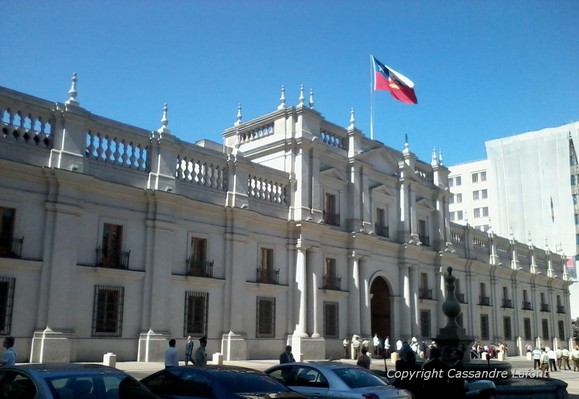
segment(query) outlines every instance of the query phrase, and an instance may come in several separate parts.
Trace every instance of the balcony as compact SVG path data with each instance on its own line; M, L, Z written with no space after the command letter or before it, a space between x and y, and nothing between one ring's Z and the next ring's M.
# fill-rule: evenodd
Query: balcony
M336 290L340 290L341 288L341 277L331 276L327 275L323 276L323 289Z
M256 282L258 283L275 284L279 284L279 269L275 270L270 268L257 268L256 271L257 275L256 278Z
M430 246L430 243L429 236L423 235L419 235L419 239L421 243L421 245L426 246Z
M565 307L562 305L557 305L557 313L563 314L567 312L565 312Z
M432 300L433 298L432 289L423 288L419 288L419 299L425 299Z
M376 235L383 237L389 238L389 226L387 226L380 224L376 223L375 226L374 230Z
M323 216L324 223L334 226L340 226L340 216L339 214L331 213L324 211Z
M522 310L533 310L532 307L531 302L525 301L523 301L522 304Z
M107 250L100 248L96 248L96 262L95 266L98 267L110 268L119 269L128 269L129 267L130 251L113 251Z
M465 295L464 293L456 293L455 296L458 302L464 304L466 304Z
M541 310L541 312L549 312L550 310L549 304L543 303L542 303L540 308Z
M0 236L0 257L9 258L21 258L22 246L23 242L23 238L16 238L9 236Z
M186 273L187 276L205 277L212 277L212 270L214 261L201 261L188 259L186 263L187 266Z
M491 306L490 301L490 297L488 296L480 296L479 299L479 305L486 306Z
M502 307L505 308L513 308L512 301L511 299L502 299Z

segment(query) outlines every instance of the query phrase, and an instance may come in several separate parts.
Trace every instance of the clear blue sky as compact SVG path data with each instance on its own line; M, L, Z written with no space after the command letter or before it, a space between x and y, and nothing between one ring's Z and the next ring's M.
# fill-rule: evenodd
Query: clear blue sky
M429 162L432 148L442 149L445 165L485 158L484 141L575 121L579 118L579 0L395 1L255 1L146 1L59 1L3 0L0 5L0 85L60 103L66 101L72 72L78 73L78 100L81 106L94 113L150 130L159 128L163 103L169 103L169 127L177 137L191 142L206 138L221 142L221 133L235 122L238 102L242 104L244 121L274 110L279 102L281 84L286 86L287 105L297 105L300 84L315 90L315 108L331 121L347 127L351 107L355 108L357 127L370 136L370 54L414 81L419 105L407 105L392 99L387 92L376 92L374 120L374 138L401 151L407 133L412 151L421 159Z

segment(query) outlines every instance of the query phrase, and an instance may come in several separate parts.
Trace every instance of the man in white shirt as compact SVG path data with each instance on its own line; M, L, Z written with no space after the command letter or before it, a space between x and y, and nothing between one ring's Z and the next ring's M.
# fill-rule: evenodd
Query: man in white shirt
M3 340L3 345L6 350L3 356L1 364L3 366L14 366L16 361L16 353L13 347L15 341L14 337L10 336L8 336Z
M169 347L166 349L165 354L165 368L175 367L179 366L179 358L177 350L175 347L176 343L176 339L170 339L169 343Z
M532 351L532 356L534 364L534 370L538 369L539 368L540 370L541 360L541 351L538 347L534 347L536 348Z

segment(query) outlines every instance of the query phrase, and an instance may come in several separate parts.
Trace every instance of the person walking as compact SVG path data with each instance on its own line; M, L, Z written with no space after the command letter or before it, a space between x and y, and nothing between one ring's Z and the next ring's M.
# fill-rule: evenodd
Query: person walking
M185 365L187 366L190 361L194 365L194 362L192 357L194 344L192 337L189 335L187 338L187 340L185 348Z
M208 337L204 336L199 339L200 346L195 351L193 360L195 365L201 367L205 367L207 364L207 356L206 352L207 338Z
M284 352L279 356L279 360L280 364L288 363L292 363L295 362L294 355L293 357L292 351L292 347L289 345L287 345Z
M169 340L169 347L166 349L165 354L165 368L175 367L179 366L179 359L177 349L175 348L176 342L177 341L173 338Z
M553 349L549 348L547 351L549 362L550 371L556 371L558 370L557 365L557 357L556 353Z
M573 371L579 371L579 346L575 346L571 353L571 357L573 362Z
M3 347L6 349L2 358L0 365L3 366L11 366L15 365L16 359L16 352L13 347L15 342L15 338L11 336L7 336L3 342Z
M570 355L569 351L567 347L564 347L561 354L561 362L562 366L559 368L562 370L564 366L566 370L570 370L569 355Z
M534 363L534 370L539 369L540 369L541 363L541 351L538 347L534 347L536 348L532 351L533 365Z

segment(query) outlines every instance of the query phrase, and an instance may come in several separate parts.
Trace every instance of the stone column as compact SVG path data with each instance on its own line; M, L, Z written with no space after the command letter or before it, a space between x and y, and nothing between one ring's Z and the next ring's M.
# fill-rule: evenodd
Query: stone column
M350 337L354 334L359 334L361 325L360 312L361 307L360 302L362 295L362 290L360 281L359 258L355 252L351 252L349 258L350 268L348 287L349 291L348 300L348 315L349 319L348 328L349 328L348 335Z
M402 287L402 296L400 324L401 329L400 334L411 333L412 329L411 308L411 290L410 286L409 265L405 264L401 264L399 267L400 273L400 287ZM397 338L404 340L403 337L398 336Z
M307 337L306 329L307 315L307 291L306 268L306 249L298 243L296 262L296 284L297 294L295 297L297 301L295 309L298 309L297 322L294 332L294 335L301 337Z
M501 331L500 327L503 325L503 318L499 319L498 311L494 310L502 308L502 300L499 296L499 291L502 292L502 287L497 287L497 279L494 274L495 270L491 271L490 282L490 305L492 306L491 317L491 328L490 335L493 339L493 341L497 342L500 336L499 331Z
M361 317L360 324L361 322L361 331L362 337L370 339L373 335L373 332L371 330L371 302L370 293L369 278L365 275L362 261L361 257L358 262L359 262L360 271L361 299L360 309Z
M306 331L311 334L312 339L320 337L320 328L322 327L323 311L323 305L319 300L319 290L322 284L323 266L323 255L320 249L316 247L312 247L307 252L307 261L306 272L308 276L308 308L311 310L308 314L308 322Z
M419 326L419 318L420 316L418 306L419 301L418 300L419 282L418 267L415 265L411 265L409 269L410 269L410 289L411 297L410 306L411 328L411 333L413 337L418 336L420 331Z

